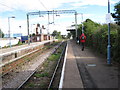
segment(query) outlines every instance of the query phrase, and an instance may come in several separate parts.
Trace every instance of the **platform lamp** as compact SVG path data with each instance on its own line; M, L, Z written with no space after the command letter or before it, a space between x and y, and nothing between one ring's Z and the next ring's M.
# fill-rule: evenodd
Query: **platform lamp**
M9 39L9 45L11 49L11 38L10 25L10 18L15 18L15 16L11 16L13 17L8 17L8 33L9 37L8 35Z

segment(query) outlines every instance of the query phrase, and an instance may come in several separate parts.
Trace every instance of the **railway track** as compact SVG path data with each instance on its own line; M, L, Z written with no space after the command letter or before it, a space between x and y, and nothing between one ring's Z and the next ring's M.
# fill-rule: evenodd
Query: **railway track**
M60 64L61 62L62 64L61 60L63 59L65 51L66 43L65 44L59 58L56 65L53 73L50 80L48 87L45 87L48 89L53 88L53 83L55 82L56 83L54 80L55 80L56 74ZM39 68L40 70L40 66L39 66L33 71L34 72L30 74L32 75L28 75L30 76L17 88L17 90L22 90L27 82L29 82L29 81L32 76L33 78L35 74L38 70ZM59 48L64 45L61 45L64 43L60 44L60 46L58 46L52 54L56 53L56 52L58 49ZM58 83L60 82L56 82ZM60 80L60 77L59 78Z
M48 86L48 89L52 88L52 84L53 84L55 76L62 58L64 57L65 46L66 46L66 44L64 44L64 47L63 48L64 48L64 50L62 52L58 61L57 63L54 71L52 76L50 80L50 82ZM37 71L41 67L39 66L36 69L32 71L32 73L26 78L26 80L24 80L16 89L18 90L20 90L21 88L23 88L24 85L26 84L26 82L28 82L28 81ZM56 47L55 50L52 53L55 53L59 47L60 47L63 43L60 44L59 46ZM65 43L65 42L64 42ZM43 63L43 62L42 62Z
M39 49L32 51L29 53L17 58L14 62L14 59L13 62L11 62L2 66L3 67L0 67L1 68L0 71L1 72L2 72L1 76L3 76L14 70L15 70L25 64L30 62L30 61L34 56L35 54L39 53L40 54L45 52L42 52L50 48L51 46L46 44L45 46L43 45L40 46ZM44 47L43 48L43 46L44 46ZM8 62L9 62L9 61L8 60Z
M54 88L53 85L55 84L52 84L56 82L54 81L55 79L55 77L57 73L58 67L60 70L59 76L61 74L62 70L63 62L66 48L67 43L65 43L65 45L59 59L56 66L53 74L49 84L48 89L53 88ZM59 85L61 75L59 78L59 82L56 84ZM61 68L60 66L61 63ZM58 79L58 78L57 77L57 79ZM57 87L58 89L58 86Z

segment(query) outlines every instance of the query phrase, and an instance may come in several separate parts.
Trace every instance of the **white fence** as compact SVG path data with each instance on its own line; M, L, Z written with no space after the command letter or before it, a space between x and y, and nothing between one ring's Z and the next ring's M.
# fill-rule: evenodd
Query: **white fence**
M15 45L18 44L19 40L20 39L15 39L11 38L13 39L5 38L0 38L0 47L9 46L11 41L11 45Z

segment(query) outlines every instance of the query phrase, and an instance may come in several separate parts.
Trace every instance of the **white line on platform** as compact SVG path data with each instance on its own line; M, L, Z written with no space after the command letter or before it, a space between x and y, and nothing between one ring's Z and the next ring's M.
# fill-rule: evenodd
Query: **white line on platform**
M63 64L61 76L59 86L59 90L61 90L63 86L64 73L65 69L66 60L68 48L68 44L67 43L65 54L64 63Z

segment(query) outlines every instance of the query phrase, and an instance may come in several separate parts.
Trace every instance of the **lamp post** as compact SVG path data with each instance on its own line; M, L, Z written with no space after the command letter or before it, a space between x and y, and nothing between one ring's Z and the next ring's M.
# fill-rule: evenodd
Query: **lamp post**
M107 64L111 64L111 51L110 38L110 21L108 24L108 43L107 50L108 48L107 55ZM110 14L110 1L108 0L108 14Z
M82 33L84 33L84 29L83 28L84 28L83 21L83 13L81 13L82 18Z
M75 12L75 23L76 35L76 40L78 36L77 35L77 12Z
M77 22L77 15L80 14L81 14L82 22L81 21L82 25L82 33L84 33L84 31L83 26L84 28L83 23L83 13L79 13L75 12L75 22L76 34L76 40L78 38L77 27L78 29Z
M27 14L27 24L28 36L28 45L30 45L30 40L29 29L29 14Z
M0 28L0 38L2 41L2 30ZM0 49L2 49L2 43L0 46Z
M49 36L49 26L50 22L49 11L48 12L48 26L47 33Z
M13 15L12 17L8 17L8 29L9 41L9 45L11 49L11 39L10 26L10 18L15 18Z

